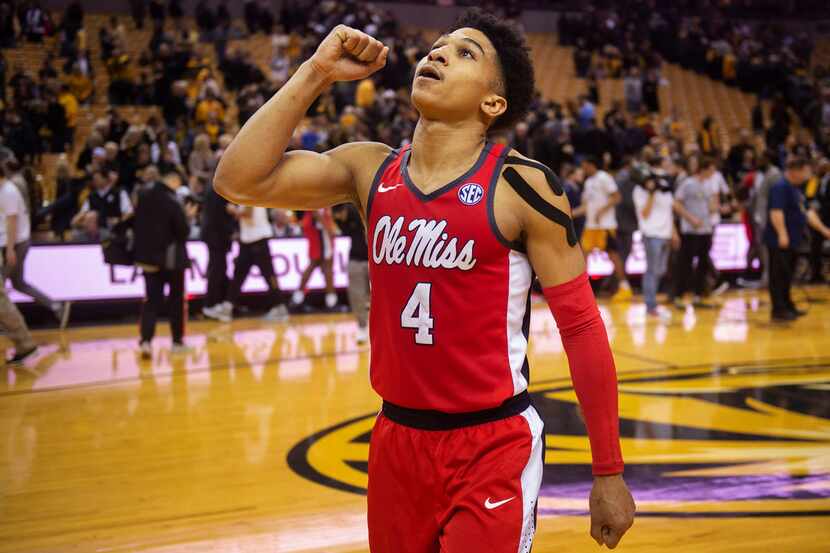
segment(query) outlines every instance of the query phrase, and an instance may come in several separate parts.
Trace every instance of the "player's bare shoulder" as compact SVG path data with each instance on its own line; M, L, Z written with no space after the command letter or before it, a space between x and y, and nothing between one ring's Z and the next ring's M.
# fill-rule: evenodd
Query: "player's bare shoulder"
M502 234L509 240L524 242L528 233L535 228L553 225L561 226L566 233L571 225L571 209L562 184L558 176L548 167L511 149L508 153L501 171L495 195L493 208L496 222Z
M328 153L349 168L355 185L356 201L361 211L365 210L370 188L376 173L380 167L393 150L390 146L377 142L353 142L339 146Z

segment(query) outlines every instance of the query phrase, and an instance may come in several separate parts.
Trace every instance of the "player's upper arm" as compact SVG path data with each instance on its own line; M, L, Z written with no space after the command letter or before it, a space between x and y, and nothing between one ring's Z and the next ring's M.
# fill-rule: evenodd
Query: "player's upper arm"
M389 153L390 148L382 143L358 142L343 145L323 153L301 150L286 152L277 166L267 177L258 182L228 184L235 176L230 172L217 172L214 184L218 192L230 201L242 205L253 205L291 209L317 209L343 203L358 202L358 187L367 179L371 180L371 176Z
M547 206L540 205L545 214L525 200L517 198L518 213L524 241L529 259L534 270L544 287L554 286L571 280L586 271L584 256L574 233L571 210L566 194L557 195L548 183L543 172L529 167L514 166L513 168Z

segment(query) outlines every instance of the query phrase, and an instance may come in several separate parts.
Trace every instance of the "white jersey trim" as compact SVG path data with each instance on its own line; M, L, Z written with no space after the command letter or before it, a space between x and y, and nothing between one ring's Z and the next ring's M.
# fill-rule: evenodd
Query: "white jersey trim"
M536 508L543 476L544 454L545 445L544 436L544 425L535 408L531 406L520 414L527 421L532 437L532 442L530 456L521 476L521 481L523 508L522 530L519 542L518 553L530 553L536 529Z
M522 372L526 360L528 341L523 328L527 310L528 293L532 282L533 272L528 259L526 255L512 249L509 254L509 283L507 303L507 351L515 396L527 389L528 383Z

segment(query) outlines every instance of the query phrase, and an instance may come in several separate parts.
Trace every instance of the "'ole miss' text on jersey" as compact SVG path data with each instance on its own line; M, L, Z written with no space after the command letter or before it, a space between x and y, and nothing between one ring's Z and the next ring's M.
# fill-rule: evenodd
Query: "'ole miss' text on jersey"
M372 286L370 318L372 386L384 400L405 408L457 413L492 409L526 390L528 382L527 341L529 322L529 294L533 273L526 255L513 248L497 229L493 209L495 189L507 151L504 146L487 143L474 166L461 177L429 194L423 194L410 180L407 168L411 152L409 147L393 152L380 167L370 190L367 208L367 233Z

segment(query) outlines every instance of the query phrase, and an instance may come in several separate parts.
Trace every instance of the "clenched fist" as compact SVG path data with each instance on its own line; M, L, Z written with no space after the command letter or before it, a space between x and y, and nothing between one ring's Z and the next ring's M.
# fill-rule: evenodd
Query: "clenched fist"
M389 48L384 46L381 42L362 32L344 25L337 25L322 42L310 60L311 66L329 82L359 80L367 77L384 67L387 59Z
M589 504L591 519L590 534L600 546L604 544L610 549L616 548L622 537L633 524L636 507L633 499L624 481L620 475L596 477L589 498Z

